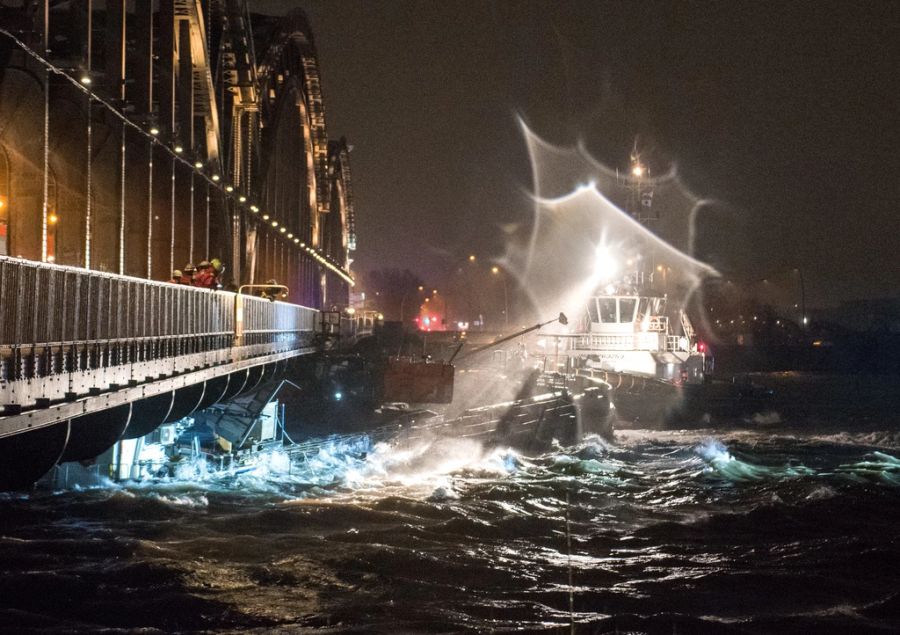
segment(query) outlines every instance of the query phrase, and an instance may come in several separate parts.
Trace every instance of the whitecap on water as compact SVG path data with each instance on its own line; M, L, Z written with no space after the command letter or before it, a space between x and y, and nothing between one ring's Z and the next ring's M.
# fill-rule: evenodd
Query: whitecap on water
M806 497L807 500L827 500L836 496L836 491L830 486L823 485L812 490Z
M775 425L783 422L782 417L780 413L776 411L766 411L764 412L756 413L750 418L750 422L756 425L763 426Z

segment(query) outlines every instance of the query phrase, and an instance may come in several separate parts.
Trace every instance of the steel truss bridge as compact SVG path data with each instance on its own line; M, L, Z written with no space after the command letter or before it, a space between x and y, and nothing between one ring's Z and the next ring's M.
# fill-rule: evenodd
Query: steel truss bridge
M58 462L90 460L123 439L139 438L161 425L249 391L268 380L290 372L314 349L321 309L345 308L353 281L350 266L356 240L347 142L328 140L314 38L302 12L275 19L251 14L246 0L188 0L76 2L41 1L0 8L0 490L30 484ZM222 292L163 282L184 265L214 258L226 263ZM288 286L289 296L278 303L235 292L239 287L272 281Z

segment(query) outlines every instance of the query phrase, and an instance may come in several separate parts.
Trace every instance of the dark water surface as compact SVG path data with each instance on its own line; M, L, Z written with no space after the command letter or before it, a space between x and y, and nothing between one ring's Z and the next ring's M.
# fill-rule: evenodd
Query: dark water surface
M407 632L568 631L572 619L578 632L717 633L855 633L900 632L900 433L880 429L876 421L869 431L815 436L781 428L676 432L621 431L612 446L596 440L528 459L504 449L485 453L474 443L446 439L425 447L378 449L361 460L337 447L290 469L280 460L269 474L15 495L0 498L0 632Z

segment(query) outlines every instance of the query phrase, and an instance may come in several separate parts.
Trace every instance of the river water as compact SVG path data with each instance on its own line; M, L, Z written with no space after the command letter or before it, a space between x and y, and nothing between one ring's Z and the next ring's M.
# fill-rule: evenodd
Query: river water
M756 427L657 432L621 430L610 445L598 439L530 458L505 449L484 450L474 442L448 438L413 447L376 446L364 455L356 448L333 445L295 465L280 457L267 473L5 495L0 500L0 623L2 632L267 632L366 633L526 631L577 632L708 633L852 633L900 632L900 433L873 421L862 431L815 434L764 421Z

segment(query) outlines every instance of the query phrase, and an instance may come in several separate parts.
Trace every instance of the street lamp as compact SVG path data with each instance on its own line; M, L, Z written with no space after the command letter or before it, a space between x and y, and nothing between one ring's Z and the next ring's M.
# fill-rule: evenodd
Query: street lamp
M502 277L504 292L504 310L505 326L504 330L508 330L509 326L508 295L508 288L507 279L504 274ZM500 269L497 265L491 267L491 273L496 276L500 274Z
M808 321L805 310L805 285L803 273L802 268L795 268L795 270L798 274L801 299L801 328L805 327Z

